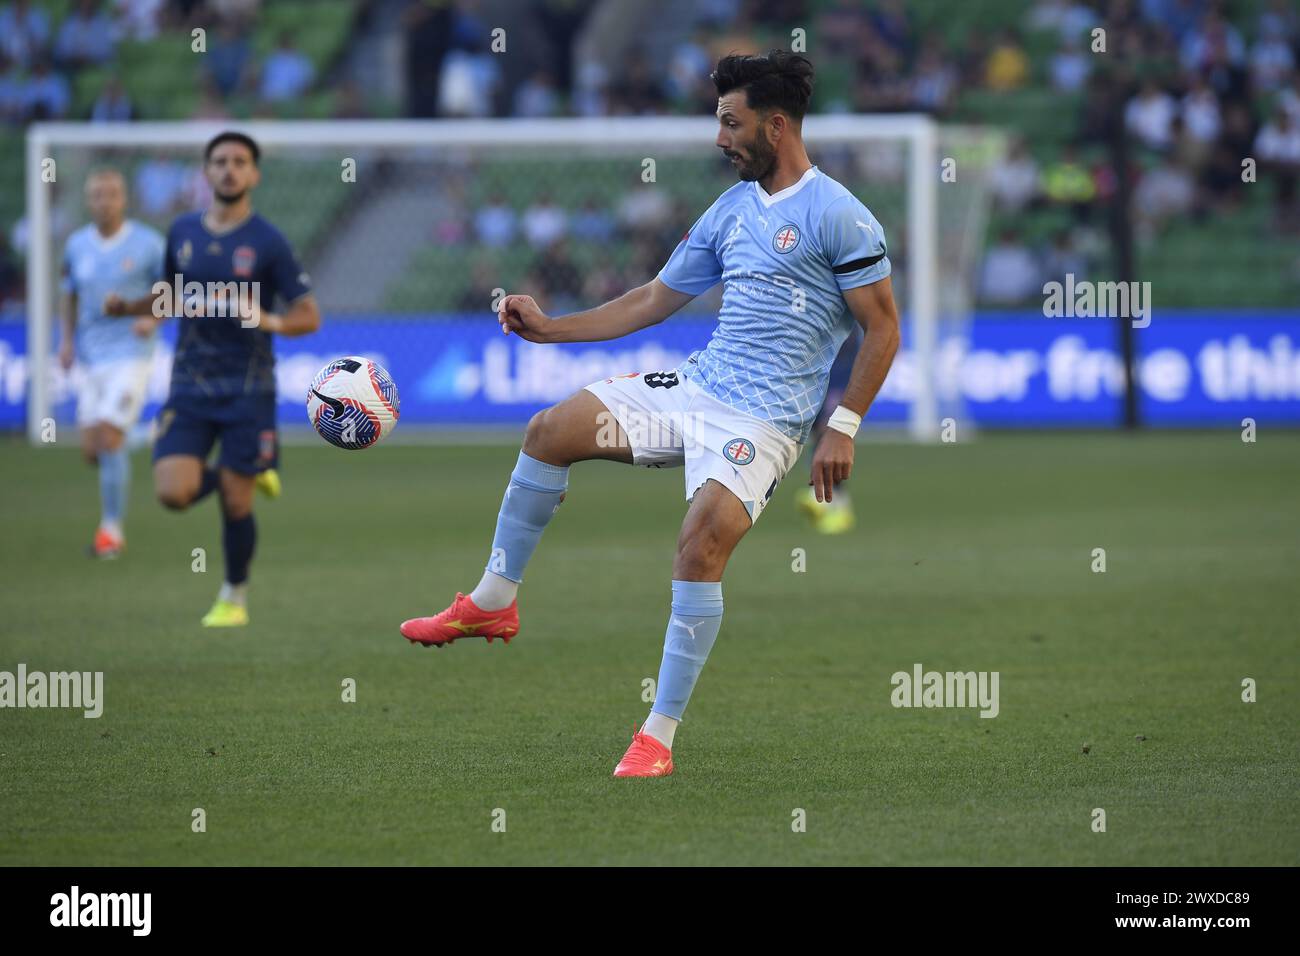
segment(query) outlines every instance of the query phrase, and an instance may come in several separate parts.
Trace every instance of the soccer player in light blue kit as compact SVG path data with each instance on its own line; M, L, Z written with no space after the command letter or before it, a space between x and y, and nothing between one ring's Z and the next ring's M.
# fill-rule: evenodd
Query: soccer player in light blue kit
M552 319L528 295L506 295L498 308L503 331L539 343L609 340L662 321L721 281L725 286L717 327L708 345L675 369L622 375L595 383L532 419L502 503L488 565L478 586L436 616L405 621L400 631L410 641L439 646L466 636L509 639L519 631L516 591L545 527L565 496L569 465L582 460L607 459L648 466L684 465L687 508L673 565L671 606L653 710L613 773L620 778L670 775L675 731L721 625L723 610L721 577L729 556L798 458L825 396L830 366L855 321L866 331L847 386L812 459L812 485L819 501L830 497L833 484L848 478L854 461L853 435L883 382L898 346L899 330L883 230L864 205L810 162L799 132L812 90L812 64L804 57L777 50L763 56L723 57L712 77L719 95L717 145L731 161L742 181L725 192L690 229L656 279L598 308Z
M60 361L65 370L79 363L82 375L77 405L77 420L84 458L98 466L102 516L90 548L92 557L116 558L125 546L124 525L131 464L125 438L142 410L155 347L155 323L150 319L106 316L102 305L111 294L133 299L145 294L162 275L164 239L156 230L125 217L127 198L124 178L115 170L99 170L87 177L85 195L92 222L73 232L67 240L63 260Z

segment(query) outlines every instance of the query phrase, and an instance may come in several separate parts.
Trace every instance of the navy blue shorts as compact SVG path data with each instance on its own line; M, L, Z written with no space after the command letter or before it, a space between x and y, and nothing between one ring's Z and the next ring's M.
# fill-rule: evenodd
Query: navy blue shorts
M217 465L241 474L255 475L278 464L278 442L276 426L276 403L274 394L251 394L216 398L181 396L171 396L159 413L152 457L154 461L169 455L190 455L206 460L216 442L221 442Z

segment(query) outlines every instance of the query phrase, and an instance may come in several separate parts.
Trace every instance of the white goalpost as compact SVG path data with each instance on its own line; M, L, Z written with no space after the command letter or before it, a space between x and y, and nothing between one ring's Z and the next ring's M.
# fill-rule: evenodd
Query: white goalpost
M310 240L304 266L313 274L323 312L328 316L338 307L322 286L322 273L372 257L363 274L382 278L389 269L395 291L377 299L368 312L401 311L403 283L417 290L457 280L475 264L472 253L458 248L440 278L438 248L420 248L421 238L403 240L402 253L412 256L405 275L396 270L367 219L395 216L393 233L406 221L404 196L419 195L421 176L432 177L471 212L484 175L512 194L566 195L579 187L631 191L645 188L639 175L645 158L659 158L658 183L693 221L706 208L694 197L720 193L705 176L716 175L716 121L710 118L623 118L525 120L65 123L36 123L28 128L26 198L29 233L27 268L28 436L37 445L53 408L52 330L56 322L59 251L68 231L84 220L79 189L86 170L102 164L138 167L162 155L197 168L201 146L221 129L236 128L255 138L278 170L267 172L256 198L260 210L274 182L283 208L270 219L301 217ZM905 319L904 340L909 352L907 429L917 441L936 440L943 411L934 376L941 318L969 309L970 259L982 246L988 192L982 176L999 144L979 139L970 155L979 158L961 171L967 178L959 216L941 215L940 200L957 192L941 180L941 163L950 132L925 115L875 115L808 116L803 131L815 164L826 154L860 177L856 193L881 220L896 264L895 287ZM361 195L338 171L350 159L360 180L386 184ZM296 163L333 168L333 185L296 173ZM496 264L512 255L506 248L494 253ZM355 247L348 247L348 229L356 229ZM151 223L164 231L170 214ZM955 229L960 248L948 248Z

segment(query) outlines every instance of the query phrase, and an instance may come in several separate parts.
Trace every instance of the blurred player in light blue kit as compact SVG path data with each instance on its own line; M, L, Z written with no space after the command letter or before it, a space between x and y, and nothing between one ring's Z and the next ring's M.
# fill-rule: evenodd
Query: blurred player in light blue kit
M543 532L566 495L569 467L580 460L605 459L652 467L684 466L687 507L672 567L670 610L652 711L614 771L616 777L661 777L672 773L675 732L720 629L723 613L722 574L735 547L762 513L807 442L826 393L830 365L855 324L866 331L847 384L812 459L812 484L817 501L833 499L833 486L851 475L856 429L883 382L898 346L899 332L883 229L864 204L810 162L800 131L812 90L813 67L807 58L777 49L764 56L724 56L712 76L719 97L717 145L742 181L724 192L687 232L656 279L594 309L552 319L527 295L505 295L498 307L503 331L540 343L609 340L660 322L720 282L725 286L717 326L708 344L673 370L637 371L596 382L532 419L503 500L487 565L478 586L432 617L409 619L399 629L409 641L437 647L468 636L510 639L520 631L516 592ZM615 604L609 608L612 627L622 634L628 624ZM789 625L797 642L814 637L800 633L793 615Z
M163 273L164 238L150 227L126 218L127 193L124 178L115 170L99 170L89 175L85 185L86 202L92 221L69 235L63 257L60 363L66 371L79 363L82 375L76 414L84 458L98 467L102 516L89 551L97 558L116 558L125 546L124 524L131 466L125 438L142 410L155 347L156 325L150 318L108 316L102 306L110 294L130 299L145 296Z

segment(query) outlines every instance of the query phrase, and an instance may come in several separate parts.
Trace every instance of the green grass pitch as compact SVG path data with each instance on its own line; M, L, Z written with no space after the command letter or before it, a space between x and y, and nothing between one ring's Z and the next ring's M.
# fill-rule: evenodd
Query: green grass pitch
M404 617L435 611L478 580L516 448L387 446L356 454L316 445L286 449L283 499L261 504L249 629L213 633L197 626L222 577L216 504L176 516L152 502L145 453L136 453L127 557L98 565L82 555L98 513L94 476L71 452L0 444L0 556L4 568L0 669L104 671L104 715L95 721L71 710L0 710L0 864L871 864L1294 865L1300 862L1297 729L1300 723L1300 435L1266 431L1251 445L1230 429L1218 433L995 435L957 446L860 445L852 484L860 527L841 539L813 535L794 513L793 494L807 476L806 455L733 559L726 576L724 626L678 736L672 779L611 780L610 772L646 711L641 681L656 674L668 609L671 556L684 507L681 470L649 471L596 461L574 467L568 498L544 538L521 591L522 633L510 646L469 640L440 651L409 647L395 629ZM890 675L918 663L927 669L1000 672L1000 711L892 708ZM192 571L192 548L207 549L207 573ZM1243 678L1257 680L1257 703L1241 701ZM1092 572L1093 548L1106 549L1106 573ZM193 809L206 811L207 832L191 832ZM1093 808L1106 810L1106 833L1092 832ZM793 549L806 549L806 573L792 571ZM344 678L356 680L356 703L342 702ZM806 833L791 828L795 809L806 811Z

